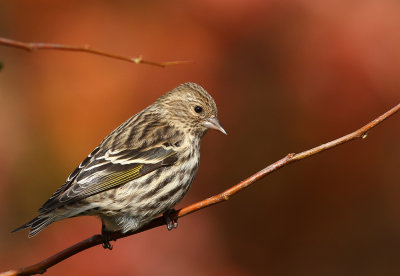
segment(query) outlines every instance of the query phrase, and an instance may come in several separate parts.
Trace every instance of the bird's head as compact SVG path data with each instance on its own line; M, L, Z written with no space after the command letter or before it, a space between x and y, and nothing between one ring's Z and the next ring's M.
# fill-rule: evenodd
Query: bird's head
M209 128L218 130L225 134L227 134L223 127L221 125L217 117L217 107L212 97L200 86L194 83L189 82L181 85L159 98L155 103L161 116L168 120L168 123L176 127L184 129L190 132L201 136L204 135Z

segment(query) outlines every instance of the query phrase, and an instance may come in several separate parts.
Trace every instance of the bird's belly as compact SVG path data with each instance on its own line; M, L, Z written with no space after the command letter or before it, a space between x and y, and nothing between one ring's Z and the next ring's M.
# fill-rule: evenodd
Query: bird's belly
M199 159L194 157L184 162L161 168L118 188L104 192L98 195L102 197L101 199L95 199L94 201L102 203L98 214L102 219L108 230L122 230L123 232L132 231L138 229L157 216L174 207L185 195L190 187L198 169Z

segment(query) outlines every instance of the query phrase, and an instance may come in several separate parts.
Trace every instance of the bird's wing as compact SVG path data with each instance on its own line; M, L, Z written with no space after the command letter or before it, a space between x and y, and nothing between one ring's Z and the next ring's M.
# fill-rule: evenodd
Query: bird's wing
M107 190L118 187L144 175L161 167L172 165L177 159L177 154L171 143L164 141L164 143L158 143L158 145L137 149L126 149L118 151L114 151L110 150L103 152L97 148L86 158L68 178L65 184L61 186L43 206L38 211L42 213L46 213L64 205L69 204Z

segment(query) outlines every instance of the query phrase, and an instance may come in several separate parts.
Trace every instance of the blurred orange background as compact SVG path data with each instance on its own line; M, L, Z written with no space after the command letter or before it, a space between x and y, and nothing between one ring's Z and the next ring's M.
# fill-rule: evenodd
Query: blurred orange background
M10 235L11 230L35 216L38 208L65 180L68 175L93 148L114 128L166 92L183 82L192 81L201 85L213 95L219 108L219 116L229 136L210 131L203 140L201 166L195 182L180 207L220 192L291 152L299 152L351 132L398 103L400 86L400 2L392 0L355 1L351 0L304 0L282 1L263 0L143 1L2 1L0 5L0 36L23 41L49 42L79 45L88 44L99 50L157 61L191 60L195 63L166 68L138 65L88 54L47 50L30 53L18 49L0 46L0 59L4 66L0 74L0 271L33 264L83 239L100 232L100 223L96 218L86 217L57 222L31 240L26 230ZM271 175L224 203L201 211L181 219L177 230L169 232L162 227L115 242L112 252L98 246L72 257L48 270L47 275L400 275L400 169L400 116L396 115L373 130L365 140L350 143L294 164Z

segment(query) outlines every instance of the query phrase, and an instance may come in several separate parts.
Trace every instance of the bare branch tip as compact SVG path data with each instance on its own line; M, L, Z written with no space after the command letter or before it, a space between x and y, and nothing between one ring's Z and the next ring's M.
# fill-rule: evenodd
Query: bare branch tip
M167 62L166 65L182 65L187 64L194 63L194 61L188 60L185 60L181 61L177 61L171 62Z
M158 64L159 66L164 68L167 67L177 65L183 65L191 63L195 63L192 61L171 61L169 62L165 62Z
M70 45L47 43L23 42L0 37L0 45L3 45L23 49L27 51L46 50L50 49L55 50L72 51L85 52L91 54L117 59L127 61L136 64L146 64L150 65L164 68L168 66L182 64L190 63L193 61L178 61L164 62L164 63L152 61L144 60L142 56L134 58L119 55L94 49L88 44L78 46Z

